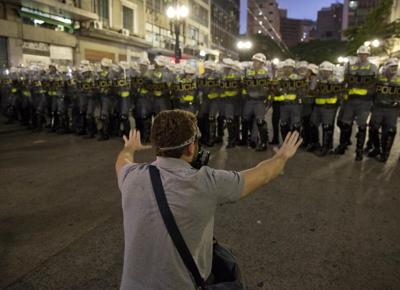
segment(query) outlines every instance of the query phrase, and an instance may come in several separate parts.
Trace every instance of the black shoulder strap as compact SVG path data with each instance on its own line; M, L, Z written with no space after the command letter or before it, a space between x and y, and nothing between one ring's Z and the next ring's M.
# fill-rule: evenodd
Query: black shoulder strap
M197 285L201 289L205 289L207 288L206 284L204 280L201 276L198 268L179 230L173 215L169 207L166 197L164 189L162 183L159 171L155 166L151 165L149 166L151 180L157 203L165 225L170 236L186 267L192 275Z

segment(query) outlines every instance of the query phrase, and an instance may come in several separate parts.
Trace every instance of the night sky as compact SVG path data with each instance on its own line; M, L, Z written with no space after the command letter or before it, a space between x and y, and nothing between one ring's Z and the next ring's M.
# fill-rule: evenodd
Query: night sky
M317 12L323 7L329 7L333 3L339 2L343 4L343 0L339 1L333 0L278 0L279 8L288 9L288 17L292 18L303 19L311 19L316 20L317 16ZM244 33L245 29L244 25L245 25L247 13L243 13L247 6L247 0L241 0L241 33Z

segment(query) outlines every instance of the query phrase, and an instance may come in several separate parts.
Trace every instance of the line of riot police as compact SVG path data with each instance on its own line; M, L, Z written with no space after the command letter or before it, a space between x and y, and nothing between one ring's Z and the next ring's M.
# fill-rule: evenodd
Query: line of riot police
M329 153L344 154L351 141L353 122L357 122L356 160L362 160L364 152L383 161L387 160L396 134L400 100L400 79L397 59L388 59L379 74L377 67L368 60L370 52L368 47L363 46L358 49L356 62L346 64L339 73L336 66L326 61L318 66L304 61L296 62L290 58L275 66L261 53L254 54L251 62L238 62L228 58L218 64L212 61L204 61L204 73L198 75L198 69L190 63L173 65L165 56L156 56L153 66L147 58L133 63L121 62L114 65L110 59L104 59L97 65L84 60L75 69L62 66L50 65L47 70L38 65L3 70L1 81L2 108L10 123L17 120L34 130L42 130L45 125L50 131L62 133L72 132L92 138L98 135L98 140L108 140L112 135L121 136L129 131L133 120L142 134L143 142L149 142L152 118L161 111L174 108L191 111L198 116L198 123L202 134L201 143L208 146L222 143L225 128L227 130L227 148L243 145L262 151L267 150L267 143L278 144L291 130L301 132L306 150L323 157ZM270 143L266 119L266 111L272 107L272 121L273 135ZM333 151L333 137L335 120L341 131L339 144ZM366 149L364 148L370 114L369 139ZM322 143L319 135L322 130Z

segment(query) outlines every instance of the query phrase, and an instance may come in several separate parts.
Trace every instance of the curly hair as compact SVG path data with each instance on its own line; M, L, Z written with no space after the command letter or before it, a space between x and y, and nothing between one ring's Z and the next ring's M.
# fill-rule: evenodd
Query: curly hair
M180 158L184 153L187 148L185 147L164 151L158 149L164 147L173 147L181 144L188 140L196 134L197 130L197 121L195 116L193 113L181 110L167 110L162 112L161 112L155 117L151 132L151 142L156 151L156 155L163 157Z

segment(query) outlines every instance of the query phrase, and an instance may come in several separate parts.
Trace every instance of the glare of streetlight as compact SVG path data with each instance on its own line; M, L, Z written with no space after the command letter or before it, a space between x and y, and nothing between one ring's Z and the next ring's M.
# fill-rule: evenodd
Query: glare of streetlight
M344 57L343 60L344 64L345 63L349 62L349 58L348 57Z
M260 30L258 30L258 34L261 34L263 32Z
M169 6L166 11L168 19L169 18L174 18L176 16L176 12L175 8L174 8L171 6Z
M178 7L178 13L179 11L178 15L183 18L186 18L189 14L189 9L187 8L188 7L183 5Z
M339 56L337 60L339 63L345 62L344 61L344 57L340 56Z
M250 49L252 47L252 43L250 41L246 40L247 41L239 41L237 44L238 49Z
M201 50L199 54L201 57L205 57L206 55L206 51L202 50Z
M166 11L167 17L170 18L186 18L189 14L189 9L184 5L180 6L174 7L173 6L169 6Z
M277 58L274 58L272 61L272 62L274 65L278 65L280 62L281 61Z
M371 42L372 46L376 48L380 46L380 41L377 39L376 39Z
M371 45L371 41L365 41L364 44L364 46L370 46Z

